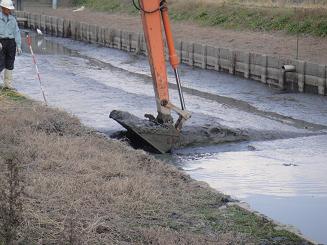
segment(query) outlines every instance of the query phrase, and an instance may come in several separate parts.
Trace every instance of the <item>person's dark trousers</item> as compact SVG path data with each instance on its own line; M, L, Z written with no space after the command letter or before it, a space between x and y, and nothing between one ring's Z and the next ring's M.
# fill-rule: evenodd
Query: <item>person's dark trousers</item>
M12 81L12 71L14 68L14 64L16 52L16 44L15 39L11 39L5 38L7 39L0 39L0 42L2 47L0 51L0 71L1 73L4 69L4 88L14 89L11 85Z
M16 44L15 39L0 39L0 42L2 46L2 48L0 52L0 72L4 69L13 70L14 68L14 64L16 52Z

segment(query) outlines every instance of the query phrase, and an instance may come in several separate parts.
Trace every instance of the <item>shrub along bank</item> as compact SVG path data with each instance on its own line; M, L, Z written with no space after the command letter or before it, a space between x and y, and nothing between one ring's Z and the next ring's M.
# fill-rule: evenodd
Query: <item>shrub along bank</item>
M294 7L288 6L284 7L268 6L262 6L255 1L251 4L242 4L242 1L223 2L207 1L194 1L177 0L175 1L168 1L171 18L176 21L189 21L207 26L218 26L231 29L243 30L266 31L284 31L293 34L300 33L323 37L327 36L327 10L324 6L311 4L310 8L300 5ZM84 5L95 10L109 12L120 12L132 14L137 14L137 10L133 7L132 0L75 0L75 5Z
M255 215L236 206L228 205L231 201L228 197L212 190L173 167L155 159L142 151L137 151L118 141L110 140L96 132L80 124L79 120L64 112L46 107L27 99L12 91L4 91L0 90L0 244L67 244L224 244L309 244L295 235L282 229L277 229L275 225L266 219Z

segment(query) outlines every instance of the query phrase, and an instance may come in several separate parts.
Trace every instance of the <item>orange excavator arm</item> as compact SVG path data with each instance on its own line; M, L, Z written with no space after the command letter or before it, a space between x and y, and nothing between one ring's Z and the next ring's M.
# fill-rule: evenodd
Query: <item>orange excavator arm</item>
M180 131L185 121L192 116L186 109L182 91L182 88L178 71L179 59L176 53L169 20L168 11L165 0L138 0L133 0L134 5L141 13L143 26L147 47L148 55L152 76L158 114L156 118L151 115L144 115L150 120L141 119L127 112L115 110L110 113L110 117L126 128L132 141L136 142L141 145L148 144L161 153L169 152L174 146L178 145L181 136ZM174 71L181 105L181 109L170 102L168 84L168 79L165 58L165 48L164 41L167 42L170 63ZM178 120L174 123L171 114L172 109L179 115ZM163 31L165 34L165 40L164 40ZM138 1L138 5L134 2Z
M184 122L190 117L190 113L186 111L182 88L179 76L178 69L180 62L175 50L174 43L168 13L167 5L165 0L138 0L139 5L134 4L141 12L144 33L146 41L149 60L153 82L157 108L158 113L157 120L162 123L173 123L171 112L173 109L179 116L179 118L175 125L176 129L180 130ZM169 60L175 74L181 105L181 110L170 102L169 95L167 70L165 60L165 49L162 25L164 28L169 54Z

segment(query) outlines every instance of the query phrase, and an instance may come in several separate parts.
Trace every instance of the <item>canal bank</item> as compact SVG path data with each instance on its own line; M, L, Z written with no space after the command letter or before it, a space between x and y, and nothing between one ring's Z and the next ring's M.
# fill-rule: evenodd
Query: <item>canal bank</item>
M48 37L44 38L39 37L35 43L40 43L39 49L36 50L47 95L53 106L62 108L78 116L84 124L110 134L121 129L118 125L107 118L112 109L123 108L142 118L144 111L155 113L155 106L148 102L153 100L153 90L146 57L137 56L96 45L87 44L66 39ZM185 96L189 107L194 114L190 123L199 125L210 122L218 122L233 128L249 129L253 132L260 132L261 138L267 140L272 139L296 137L322 133L325 123L325 108L316 106L324 102L325 97L307 95L278 93L260 84L228 75L205 71L182 66L181 71L183 81L188 89ZM31 72L34 68L30 57L26 53L17 60L20 71L15 77L15 86L22 92L38 100L43 100L40 91ZM296 191L296 196L300 198L295 204L301 204L302 185L296 186L286 178L291 172L287 171L288 155L282 155L280 168L270 168L268 163L273 163L267 155L262 155L260 161L255 159L261 152L250 150L261 147L253 146L251 142L245 142L244 148L237 145L228 149L233 153L236 149L252 151L255 155L251 158L258 163L267 161L267 167L272 170L271 174L279 176L284 180L283 185ZM221 149L219 145L214 151L205 146L201 152L195 150L187 154L177 152L173 155L186 160L185 165L177 165L188 170L187 161L194 159L205 160L207 156L212 155L211 162L222 159L220 155L216 155L209 153ZM324 212L323 206L321 210L318 203L314 203L313 208L318 211L313 213L303 205L303 209L295 209L288 213L292 222L284 222L298 226L296 217L305 212L314 219L323 218L318 212ZM322 195L326 194L323 179L318 179L311 178L308 183L318 184ZM311 164L306 160L296 163L302 167L294 166L294 170L305 171ZM246 168L241 168L237 170L241 175L235 178L235 182L243 182L241 178L248 176L242 174ZM323 227L318 221L311 226L319 232L319 227ZM142 105L142 110L136 108L132 102L136 100ZM268 187L278 185L278 182L267 182L264 186ZM266 171L262 171L262 178L267 179L271 178ZM244 103L255 106L256 110L248 110ZM172 90L173 101L177 99L176 91ZM206 180L211 185L210 178L204 179L198 174L199 179ZM231 166L229 160L222 165L217 166ZM302 232L312 238L316 236L310 235L301 228ZM256 173L248 175L249 182ZM275 213L280 213L283 209L275 209ZM228 191L228 188L224 189L214 186L219 190ZM243 163L245 158L248 154L242 154ZM224 96L223 98L216 97L217 93ZM234 183L231 178L225 183ZM237 107L237 101L243 106ZM280 198L273 195L275 201ZM217 80L221 86L216 87ZM314 171L325 171L314 168ZM306 148L298 149L305 152ZM258 188L252 186L249 190ZM308 194L313 189L308 188ZM288 197L288 202L294 200ZM200 76L202 83L198 83ZM285 172L282 176L278 172ZM234 98L229 101L225 98ZM280 166L278 161L275 166ZM258 142L259 146L263 143Z
M10 208L11 216L1 215L0 223L3 228L5 224L11 223L0 233L0 243L15 242L33 244L41 241L46 244L53 243L101 244L105 243L148 244L261 244L311 244L309 242L273 223L264 217L255 215L238 206L231 198L215 191L203 183L194 180L176 168L154 158L142 151L134 150L122 142L111 140L92 129L81 125L78 119L62 111L44 106L23 97L18 93L0 89L0 121L2 126L0 130L0 187L1 199L0 214L5 214ZM13 218L15 222L10 223ZM9 195L14 192L14 196Z
M189 41L189 39L176 40L175 44L181 63L186 64L192 67L198 67L203 69L219 71L258 81L269 86L285 90L318 94L321 95L326 95L327 77L327 71L326 64L322 63L316 63L305 60L295 59L257 53L256 51L248 52L237 49L233 49ZM22 12L17 12L17 17L27 19L25 27L33 29L39 28L46 33L56 36L63 37L69 37L75 40L97 43L112 48L116 48L125 51L146 55L146 46L143 34L140 32L127 31L123 29L114 28L109 25L95 24L73 20L68 17L64 18L56 16L49 16L36 13ZM60 14L61 12L52 12Z
M289 118L282 118L281 122L282 121L287 122ZM290 101L294 99L293 96L288 96L290 97L286 99L289 100L291 100ZM299 100L298 101L295 95L295 100L296 102L292 104L296 104ZM286 115L288 115L287 109L286 111L284 107L285 112L283 113ZM302 105L307 106L307 104L302 101ZM298 118L302 116L296 115L292 117L294 117ZM291 167L293 163L291 163L285 163L286 165L290 164ZM239 119L243 120L240 118L238 118L234 120L237 121L239 121ZM282 98L282 96L278 97L281 99L285 99L286 98ZM280 103L283 104L286 102L284 100L281 101L284 103ZM125 44L125 48L128 47L126 43ZM298 113L294 113L294 111L290 112L296 114ZM318 110L316 114L319 114L319 112ZM213 83L212 86L213 87L215 87ZM278 96L276 96L275 98L276 100ZM274 105L276 104L272 104L272 108ZM236 123L235 123L234 126L238 124ZM92 84L90 80L90 85ZM283 110L283 108L282 109L278 108L281 110ZM282 105L280 106L282 107L284 106ZM253 119L252 124L254 121ZM276 108L272 109L275 110L275 109ZM292 123L293 122L289 123L292 124ZM251 149L253 148L251 147L250 147ZM309 119L304 119L307 120ZM315 120L317 119L312 119ZM119 45L118 43L117 45ZM96 78L95 80L97 80ZM151 96L150 94L149 96ZM220 101L222 101L221 99ZM314 110L316 110L315 108ZM311 118L310 120L312 120ZM198 73L198 70L197 71ZM228 71L229 73L229 70Z

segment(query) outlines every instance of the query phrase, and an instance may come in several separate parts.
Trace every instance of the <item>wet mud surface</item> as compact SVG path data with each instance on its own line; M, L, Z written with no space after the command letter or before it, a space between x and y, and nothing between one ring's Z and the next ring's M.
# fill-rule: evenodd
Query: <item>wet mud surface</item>
M308 94L289 94L282 91L274 90L262 84L221 73L200 70L181 66L181 76L185 93L185 99L188 110L192 112L192 117L185 125L185 142L194 141L193 135L205 127L204 134L212 129L211 133L225 136L230 132L236 141L222 144L198 144L188 147L173 150L172 154L157 155L158 157L187 171L193 178L208 182L211 186L236 198L247 202L255 209L283 223L295 226L305 235L320 242L327 243L327 239L324 228L327 224L326 210L327 200L327 181L325 177L327 170L327 98ZM116 110L126 111L142 119L145 113L156 115L156 109L150 73L146 57L142 57L102 47L58 38L40 37L33 42L41 77L50 106L62 108L78 116L83 123L109 135L114 134L124 129L118 123L108 117L111 111ZM43 101L31 57L25 44L25 53L17 58L14 76L14 86L21 92L36 100ZM178 104L178 94L173 82L170 85L170 95L173 103ZM173 81L173 73L169 73L170 81ZM222 128L229 131L218 130ZM236 138L240 135L242 139Z
M245 133L240 130L234 130L216 123L210 124L209 123L201 126L189 126L183 127L181 131L176 130L173 124L161 124L152 120L145 119L141 119L127 112L114 110L110 113L110 117L123 126L128 132L126 137L135 142L143 142L144 140L151 146L161 153L165 153L170 152L174 149L189 147L198 145L202 146L209 145L240 141L250 139Z

